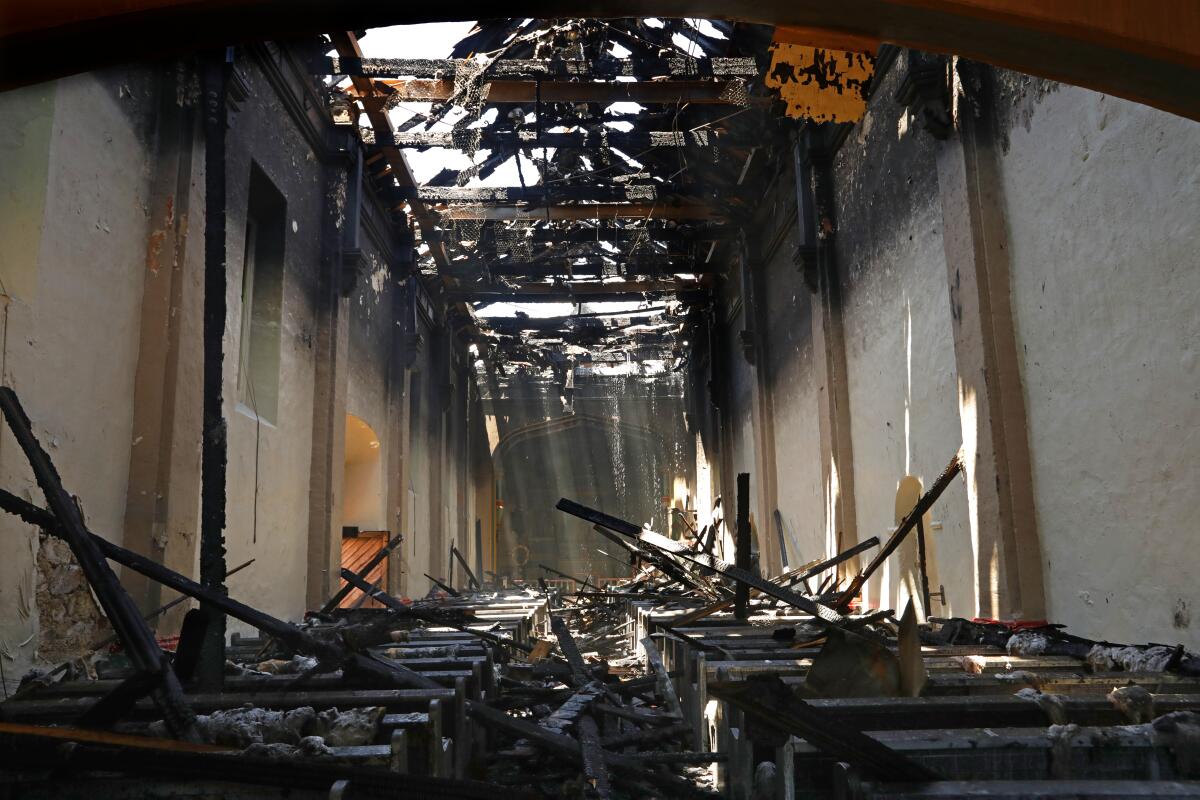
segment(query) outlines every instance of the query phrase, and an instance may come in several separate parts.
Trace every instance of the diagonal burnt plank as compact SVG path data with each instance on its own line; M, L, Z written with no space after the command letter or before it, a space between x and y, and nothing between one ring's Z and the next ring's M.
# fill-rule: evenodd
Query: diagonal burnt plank
M658 550L687 560L749 586L813 615L823 624L841 626L847 623L848 619L833 609L739 568L712 555L693 552L687 547L660 534L644 530L628 522L562 497L556 506L560 510L635 539Z

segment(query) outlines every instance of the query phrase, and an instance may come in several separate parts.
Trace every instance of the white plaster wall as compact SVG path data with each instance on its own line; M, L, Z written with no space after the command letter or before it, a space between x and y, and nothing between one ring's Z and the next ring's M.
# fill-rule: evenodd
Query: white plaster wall
M26 93L0 95L0 116L9 121L52 109L52 124L25 132L51 138L44 167L29 180L45 180L44 209L29 222L28 246L1 255L17 279L5 283L2 369L4 383L15 388L44 447L54 461L68 491L78 496L91 529L121 542L133 414L131 399L138 348L140 310L148 228L149 150L136 119L141 98L117 91L115 82L82 75L57 82L32 109L22 107ZM33 586L36 533L4 514L0 524L0 653L10 683L34 660L36 613ZM45 501L6 426L0 441L0 485L41 505ZM18 140L5 136L0 159L17 157Z
M878 238L859 263L844 266L844 324L854 469L855 505L860 540L877 535L884 542L895 528L896 492L904 475L917 476L926 490L961 446L954 355L939 198L933 194L911 198L912 203L890 228L881 225L870 232ZM941 584L946 586L948 607L934 602L933 613L972 616L976 608L965 487L956 480L933 509L934 530L929 531ZM898 590L898 571L903 552L897 551L867 588L869 604L900 609L906 596Z
M1044 557L1049 617L1079 635L1134 642L1177 642L1200 648L1200 592L1197 588L1197 544L1200 540L1200 313L1200 124L1152 109L1065 85L1045 95L1009 134L1009 149L1000 157L1010 239L1014 318L1027 407L1037 516Z

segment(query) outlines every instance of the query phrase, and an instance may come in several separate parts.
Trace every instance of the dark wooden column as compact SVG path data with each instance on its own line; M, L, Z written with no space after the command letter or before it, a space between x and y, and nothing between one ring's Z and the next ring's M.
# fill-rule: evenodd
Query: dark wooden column
M227 430L222 408L223 340L226 318L226 138L227 116L226 94L232 55L231 48L204 57L202 69L204 99L205 167L205 195L203 341L203 417L201 477L200 583L208 589L225 595L226 554L224 536L226 514ZM201 606L210 616L197 675L201 685L208 690L219 689L223 682L226 622L224 614L203 602Z
M751 528L749 519L750 505L750 473L740 473L737 477L737 494L735 554L735 566L744 570L750 570L752 566L751 559ZM748 618L749 586L740 582L736 587L735 602L735 615L739 620Z

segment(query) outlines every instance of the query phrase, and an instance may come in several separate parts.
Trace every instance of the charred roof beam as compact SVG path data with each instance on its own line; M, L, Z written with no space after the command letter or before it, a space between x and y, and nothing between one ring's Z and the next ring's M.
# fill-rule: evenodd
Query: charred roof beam
M681 53L677 56L636 61L606 57L590 60L559 59L500 59L487 66L487 77L497 79L534 80L564 78L612 79L618 77L651 78L755 78L761 73L754 59L749 57L733 58L691 58ZM414 78L453 79L465 61L457 59L420 59L346 58L335 56L314 58L310 66L313 74L359 76L378 78Z

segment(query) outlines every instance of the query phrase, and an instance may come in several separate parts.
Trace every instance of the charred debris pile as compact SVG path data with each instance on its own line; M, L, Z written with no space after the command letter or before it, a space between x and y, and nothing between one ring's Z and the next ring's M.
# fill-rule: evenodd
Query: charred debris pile
M748 475L740 478L733 564L723 559L716 525L677 541L563 498L557 508L588 522L629 558L629 577L601 581L573 578L546 564L537 586L498 587L486 584L452 551L451 569L428 598L399 600L366 580L376 563L343 573L342 589L301 624L289 624L90 532L10 389L0 389L0 407L46 498L45 509L4 491L0 506L67 544L115 633L102 654L27 676L17 693L0 704L0 792L13 797L110 796L197 797L656 797L939 797L1180 796L1196 790L1200 733L1200 659L1178 646L1121 646L1074 637L1055 625L919 618L912 602L903 613L858 608L859 589L908 535L924 536L918 521L961 470L956 457L887 542L870 541L770 579L757 574L749 558ZM111 561L199 602L170 646L158 639L113 574ZM220 643L216 674L207 628L218 613L258 631Z

